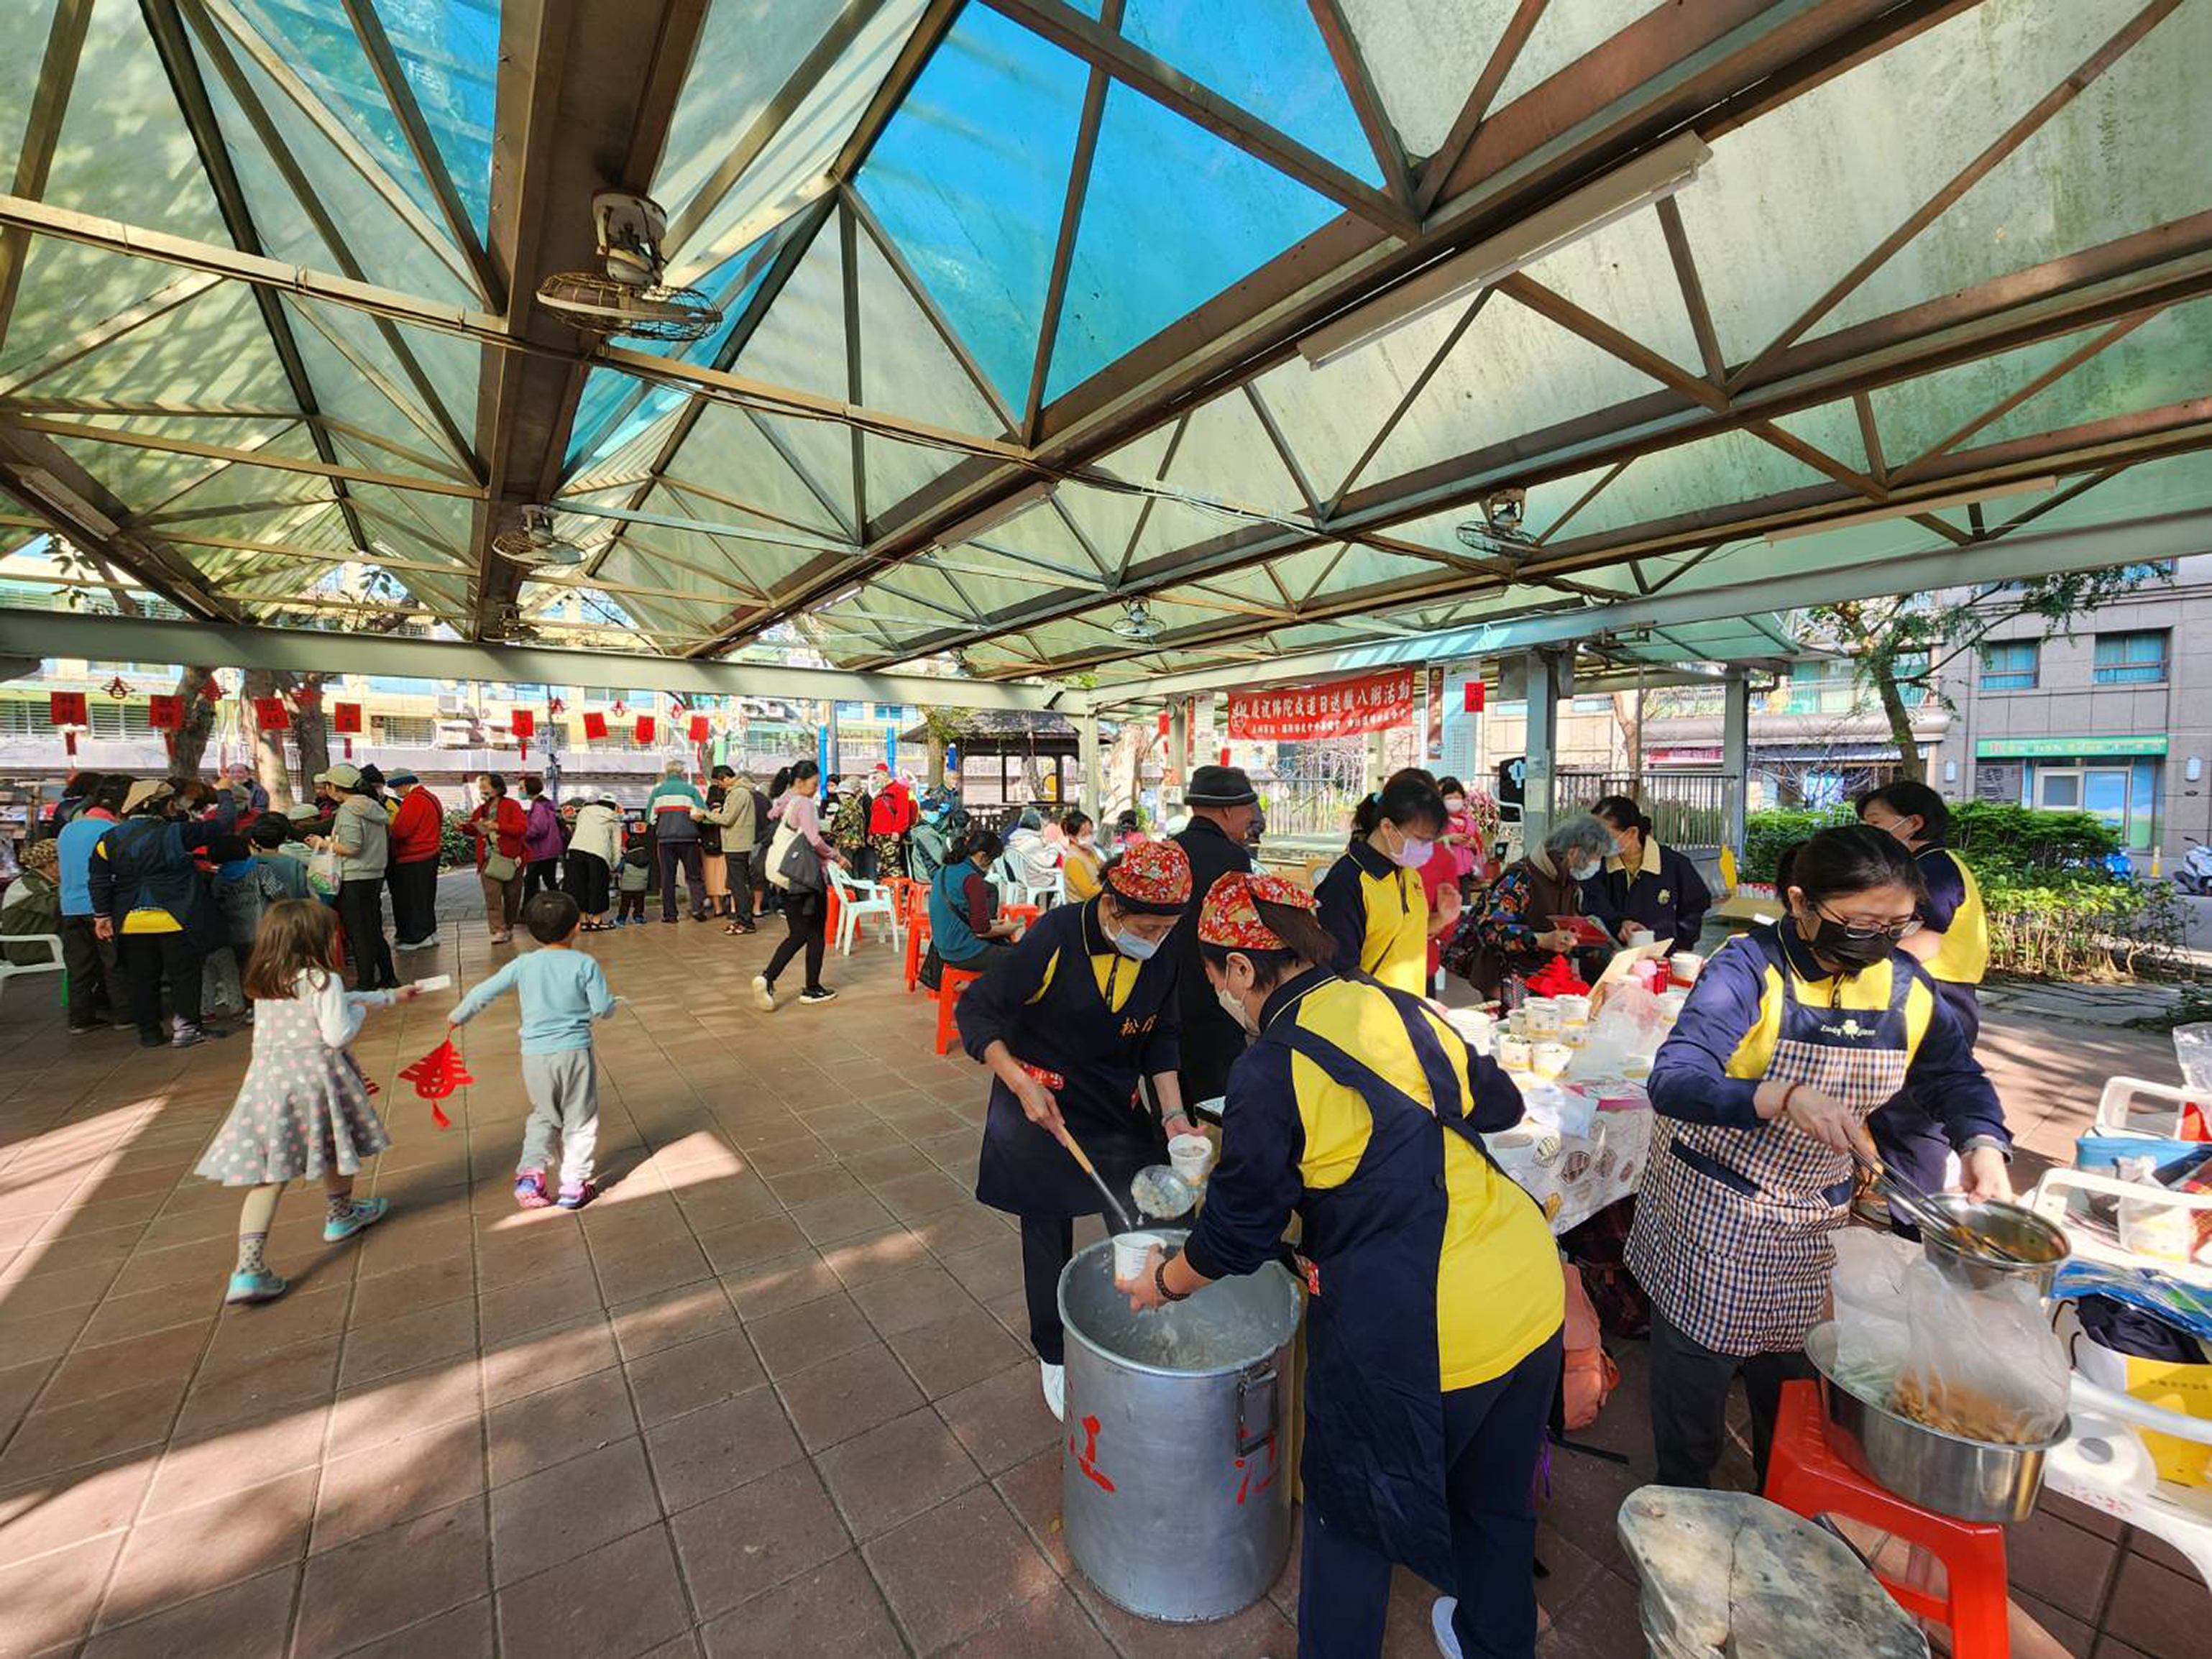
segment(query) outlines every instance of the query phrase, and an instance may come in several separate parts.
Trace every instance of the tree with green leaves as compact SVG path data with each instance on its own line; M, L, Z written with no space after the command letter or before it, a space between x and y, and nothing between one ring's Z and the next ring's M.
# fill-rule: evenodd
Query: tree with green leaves
M1844 601L1812 607L1806 614L1814 637L1848 653L1857 684L1875 696L1899 750L1900 776L1924 781L1923 761L1912 730L1908 692L1916 687L1948 706L1940 684L1943 669L1964 653L1978 651L1994 629L2019 617L2037 618L2044 624L2039 638L2070 637L2080 617L2154 580L2170 580L2170 566L2137 563L2094 570L2065 572L1974 588Z

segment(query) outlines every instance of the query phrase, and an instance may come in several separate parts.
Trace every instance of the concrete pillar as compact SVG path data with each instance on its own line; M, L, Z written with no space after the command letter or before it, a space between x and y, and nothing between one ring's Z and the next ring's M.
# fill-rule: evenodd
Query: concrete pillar
M1725 804L1723 843L1741 859L1746 832L1748 767L1749 682L1746 671L1735 668L1725 678L1722 746L1722 769L1725 775L1723 788L1730 793Z
M1179 787L1187 786L1188 779L1190 742L1189 702L1178 696L1171 702L1170 714L1170 730L1166 783Z
M1363 777L1364 787L1366 793L1372 793L1379 789L1386 775L1385 743L1387 735L1380 731L1370 733L1366 745Z
M1082 790L1081 808L1097 819L1103 814L1104 799L1102 780L1098 719L1095 713L1085 713L1077 719Z
M1526 769L1522 816L1524 852L1540 846L1555 814L1555 781L1561 658L1555 653L1539 650L1527 653L1524 665L1526 692Z

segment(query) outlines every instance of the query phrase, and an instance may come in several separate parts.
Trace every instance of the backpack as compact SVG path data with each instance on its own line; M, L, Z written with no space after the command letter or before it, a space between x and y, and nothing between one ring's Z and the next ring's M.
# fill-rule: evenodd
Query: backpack
M769 818L770 804L765 794L757 787L750 790L754 803L755 848L765 847L769 843L777 827Z

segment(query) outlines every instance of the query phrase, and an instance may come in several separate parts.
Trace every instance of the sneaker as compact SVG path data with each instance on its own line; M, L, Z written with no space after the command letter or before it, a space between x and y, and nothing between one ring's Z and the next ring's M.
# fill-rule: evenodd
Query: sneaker
M238 1305L258 1304L271 1301L283 1295L288 1288L288 1281L273 1272L265 1268L252 1273L233 1273L225 1298L226 1304Z
M1065 1365L1040 1361L1041 1382L1044 1401L1056 1420L1064 1420Z
M178 1023L170 1045L178 1048L186 1048L204 1044L210 1040L210 1034L202 1026Z
M1456 1607L1456 1597L1439 1596L1433 1604L1431 1613L1432 1634L1438 1650L1444 1659L1462 1659L1462 1650L1453 1626L1453 1620Z
M323 1235L325 1242L333 1243L344 1241L385 1218L390 1208L389 1199L377 1197L352 1202L343 1214L326 1219Z
M514 1188L514 1199L519 1207L527 1210L549 1206L553 1202L543 1172L532 1170L519 1175Z
M774 988L764 975L757 975L752 979L751 987L755 1006L763 1012L774 1012L776 1006Z
M104 1024L70 1024L67 1029L70 1036L82 1036L92 1034L107 1029Z
M838 994L837 990L823 986L804 990L799 1000L806 1004L819 1004L836 1000Z
M579 1210L591 1202L598 1194L598 1189L592 1182L586 1181L578 1183L562 1183L556 1202L558 1207L571 1211Z

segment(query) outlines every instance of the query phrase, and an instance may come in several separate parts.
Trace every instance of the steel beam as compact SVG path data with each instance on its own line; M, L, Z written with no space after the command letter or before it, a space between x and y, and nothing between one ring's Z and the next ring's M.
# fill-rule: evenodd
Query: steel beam
M664 691L866 701L1010 710L1043 710L1066 702L1060 687L807 668L773 662L699 661L641 654L391 637L367 637L344 633L85 616L0 608L0 651L45 656L222 664L233 666L545 684L638 687Z
M72 91L92 9L92 0L58 0L52 18L17 159L13 187L15 195L33 198L42 198ZM29 234L12 228L0 236L0 345L4 343L29 249Z
M334 460L325 462L118 428L61 422L0 410L0 425L77 441L205 458L228 463L404 490L468 499L479 499L482 493L477 486L446 478L395 474L347 465ZM287 417L304 421L313 434L323 418L317 413ZM326 449L327 439L316 444L319 451Z

